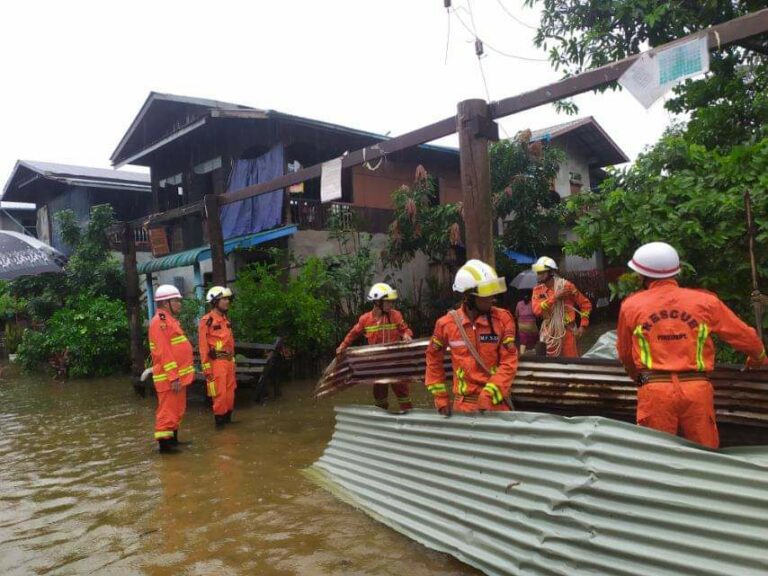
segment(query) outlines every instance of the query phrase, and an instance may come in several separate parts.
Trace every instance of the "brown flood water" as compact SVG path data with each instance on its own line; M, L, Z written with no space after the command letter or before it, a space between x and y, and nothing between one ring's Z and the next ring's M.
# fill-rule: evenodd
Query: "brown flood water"
M369 403L370 390L352 390L337 398L315 404L311 398L312 382L286 382L281 399L261 405L239 401L234 418L240 422L220 431L214 430L210 412L200 400L191 402L179 437L194 442L177 455L157 455L152 435L155 399L136 397L126 378L60 383L37 377L5 375L0 381L0 574L232 575L237 574L291 575L368 574L405 576L474 574L478 573L450 557L429 550L378 523L314 485L300 473L320 456L333 431L333 403Z

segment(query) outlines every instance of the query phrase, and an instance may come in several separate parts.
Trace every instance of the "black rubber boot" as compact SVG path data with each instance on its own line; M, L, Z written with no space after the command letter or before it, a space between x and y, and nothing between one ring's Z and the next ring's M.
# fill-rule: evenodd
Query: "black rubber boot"
M225 423L232 423L232 411L228 411L224 416Z
M223 415L216 415L214 416L215 420L215 424L216 428L221 428L225 425L226 421L225 418L227 417Z
M178 449L173 443L173 438L169 438L165 439L158 439L159 451L161 453L177 453Z

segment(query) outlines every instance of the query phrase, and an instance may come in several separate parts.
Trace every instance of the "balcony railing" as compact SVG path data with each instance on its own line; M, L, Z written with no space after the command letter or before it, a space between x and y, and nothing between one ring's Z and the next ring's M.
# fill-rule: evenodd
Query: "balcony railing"
M339 226L343 228L355 228L362 232L375 233L386 233L394 216L393 210L357 206L348 203L334 202L323 204L318 200L304 199L290 199L292 223L305 230L327 230L333 225Z
M145 252L151 251L151 247L147 230L143 228L134 228L133 231L136 248L136 251ZM109 234L110 249L114 251L122 251L122 236L118 233Z

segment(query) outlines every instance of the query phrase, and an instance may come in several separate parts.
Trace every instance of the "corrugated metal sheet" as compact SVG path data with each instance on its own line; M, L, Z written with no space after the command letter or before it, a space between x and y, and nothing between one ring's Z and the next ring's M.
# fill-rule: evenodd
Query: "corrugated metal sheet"
M637 385L628 378L620 364L615 361L591 359L564 359L533 357L522 357L512 391L512 399L516 407L531 410L552 411L568 415L594 415L630 418L635 414ZM408 344L396 344L350 348L340 361L331 364L318 383L315 392L317 398L327 397L358 384L370 385L378 383L415 382L422 383L425 371L425 351L429 339L420 339ZM715 399L718 422L768 429L768 371L756 371L744 372L735 367L719 367L710 377L715 388ZM450 355L446 354L446 372L451 373Z
M435 550L445 552L489 574L562 575L752 576L768 574L768 448L714 452L665 434L600 417L565 418L551 415L519 412L453 416L447 419L421 409L404 416L395 416L370 407L337 407L337 422L332 441L308 474L328 489L390 527Z

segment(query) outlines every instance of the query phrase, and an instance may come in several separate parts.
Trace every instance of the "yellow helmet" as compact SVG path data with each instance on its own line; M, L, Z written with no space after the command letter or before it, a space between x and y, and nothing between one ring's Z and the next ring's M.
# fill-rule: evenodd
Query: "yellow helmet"
M370 301L391 300L396 300L398 297L397 291L389 285L385 283L376 283L370 288L367 299Z
M504 277L499 277L493 267L477 259L473 259L466 262L458 271L455 277L453 286L453 290L463 294L468 293L483 297L498 295L507 291L506 283Z
M229 288L220 286L212 286L208 291L206 297L206 301L210 304L222 298L232 298L232 292Z
M551 270L558 270L558 267L555 261L551 258L544 256L538 259L532 266L532 270L537 273L544 272Z

